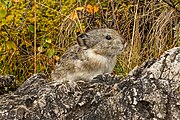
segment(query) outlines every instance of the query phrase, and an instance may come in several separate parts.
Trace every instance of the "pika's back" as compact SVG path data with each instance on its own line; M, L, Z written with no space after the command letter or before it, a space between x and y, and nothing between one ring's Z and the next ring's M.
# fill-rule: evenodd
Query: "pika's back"
M80 80L84 79L89 80L96 76L100 74L107 73L111 73L115 65L116 61L116 55L123 51L125 42L122 36L116 31L112 29L106 28L103 28L99 29L94 29L84 33L78 36L77 39L78 44L74 46L73 46L66 52L62 56L58 64L56 64L55 68L52 72L52 76L51 76L53 80L68 81Z

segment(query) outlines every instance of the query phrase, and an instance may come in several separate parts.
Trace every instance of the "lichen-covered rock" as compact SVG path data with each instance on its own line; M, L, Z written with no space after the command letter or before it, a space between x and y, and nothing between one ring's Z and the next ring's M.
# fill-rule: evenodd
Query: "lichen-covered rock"
M15 89L16 88L16 84L15 77L13 75L9 75L3 76L1 74L0 79L0 95L7 93L9 89Z
M55 81L47 82L49 80L42 74L37 74L31 77L16 91L14 93L0 96L0 119L5 120L5 119L12 120L16 119L39 120L46 120L53 119L51 120L67 119L100 120L130 120L128 119L137 120L176 120L180 119L180 47L177 47L165 52L158 60L153 59L144 63L140 66L135 68L127 77L123 78L106 74L105 75L99 76L91 81L86 81L78 82L76 87L74 88L65 83L59 83Z

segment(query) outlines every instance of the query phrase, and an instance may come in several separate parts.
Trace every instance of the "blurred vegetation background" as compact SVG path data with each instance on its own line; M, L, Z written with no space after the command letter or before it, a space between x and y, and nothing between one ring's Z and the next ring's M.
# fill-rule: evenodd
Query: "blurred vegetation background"
M118 61L114 71L115 74L120 74L124 76L136 66L141 64L143 62L154 57L158 58L164 51L173 47L180 46L180 4L179 0L0 0L0 75L8 75L6 74L14 75L18 85L22 84L22 82L35 73L44 73L49 76L56 61L58 61L60 57L68 48L76 43L76 38L79 33L82 33L89 29L104 27L114 28L122 34L129 44L124 53L118 57Z

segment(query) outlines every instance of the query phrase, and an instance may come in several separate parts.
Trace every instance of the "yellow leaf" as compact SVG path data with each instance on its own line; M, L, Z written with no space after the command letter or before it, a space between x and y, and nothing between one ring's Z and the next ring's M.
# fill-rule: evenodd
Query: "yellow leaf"
M93 11L94 9L94 13L95 13L99 10L99 6L97 4L95 5Z
M11 21L14 17L14 15L10 15L6 17L6 22L7 22Z
M8 50L12 49L17 50L18 49L16 45L13 41L7 41L6 44L6 49Z
M91 14L93 14L93 9L91 5L89 3L86 7L86 11Z
M85 7L77 7L76 10L82 11L84 8Z
M50 44L52 41L51 39L46 39L45 41Z
M77 12L75 11L73 11L70 16L70 19L75 20L79 19L78 18Z

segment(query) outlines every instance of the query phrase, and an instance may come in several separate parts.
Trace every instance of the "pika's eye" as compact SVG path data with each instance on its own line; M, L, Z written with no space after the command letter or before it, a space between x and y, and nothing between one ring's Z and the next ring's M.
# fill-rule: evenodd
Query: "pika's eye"
M111 40L112 39L110 35L106 35L106 39L109 40Z

